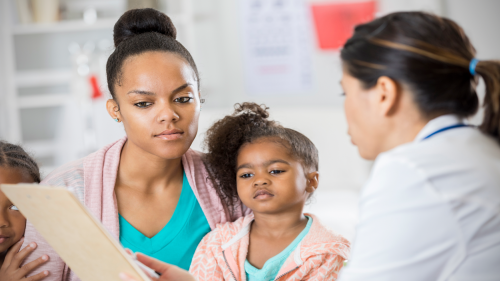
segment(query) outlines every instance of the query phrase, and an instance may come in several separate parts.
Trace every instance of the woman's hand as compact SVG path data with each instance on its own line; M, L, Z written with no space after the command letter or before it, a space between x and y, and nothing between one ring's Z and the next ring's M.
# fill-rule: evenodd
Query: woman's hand
M37 246L36 243L32 243L20 251L24 238L12 246L5 257L5 259L0 269L0 280L5 281L17 281L21 280L26 281L36 281L41 280L50 274L47 270L40 273L30 277L24 277L29 273L38 267L42 264L48 261L49 257L45 255L21 267L20 267L23 262L28 255L35 250Z
M160 278L158 279L153 278L153 280L164 281L175 281L180 280L185 281L183 280L191 281L189 280L195 281L196 279L186 271L176 266L165 263L158 260L139 253L137 253L137 260L152 269L161 274ZM125 273L121 273L120 278L124 281L139 281Z

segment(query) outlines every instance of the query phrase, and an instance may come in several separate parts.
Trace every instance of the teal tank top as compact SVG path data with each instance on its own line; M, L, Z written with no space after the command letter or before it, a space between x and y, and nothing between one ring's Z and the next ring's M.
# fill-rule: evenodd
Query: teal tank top
M135 228L120 215L119 216L120 235L119 238L122 246L136 252L140 252L153 257L164 262L178 266L183 269L188 270L197 247L203 238L211 229L198 201L195 196L184 172L183 177L182 191L178 203L170 221L164 227L161 231L151 238L145 236Z

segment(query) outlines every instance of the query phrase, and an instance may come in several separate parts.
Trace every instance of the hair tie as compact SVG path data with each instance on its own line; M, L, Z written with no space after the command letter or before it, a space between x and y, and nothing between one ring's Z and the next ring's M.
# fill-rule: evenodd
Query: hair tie
M473 74L473 77L476 73L475 69L477 64L478 64L479 60L475 58L473 58L470 62L469 66L469 70L472 76Z

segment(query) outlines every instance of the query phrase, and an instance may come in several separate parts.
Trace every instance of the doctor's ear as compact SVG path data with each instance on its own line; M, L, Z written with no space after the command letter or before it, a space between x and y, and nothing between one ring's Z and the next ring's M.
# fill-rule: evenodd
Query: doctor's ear
M109 115L117 122L121 122L122 120L121 115L119 110L119 106L117 102L113 99L108 99L106 105L107 110Z
M375 103L378 112L380 116L387 116L392 115L397 108L398 103L401 94L401 90L398 84L392 79L386 76L382 76L378 78L377 83L374 88L375 92L372 96L372 102Z
M315 171L307 174L306 175L307 183L306 190L308 193L312 193L315 192L318 187L319 183L319 172Z

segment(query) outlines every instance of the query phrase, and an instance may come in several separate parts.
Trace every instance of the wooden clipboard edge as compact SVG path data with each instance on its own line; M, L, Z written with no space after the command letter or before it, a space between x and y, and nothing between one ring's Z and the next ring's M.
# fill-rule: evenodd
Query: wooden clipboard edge
M151 280L139 267L132 259L128 253L126 253L124 249L108 231L103 227L101 227L102 223L98 220L95 217L78 199L73 192L69 190L65 187L45 185L34 184L26 183L21 183L17 184L1 184L0 188L3 192L3 187L8 187L15 188L21 186L37 186L37 188L48 189L56 189L63 190L69 193L71 197L82 210L89 216L96 227L110 240L112 244L125 258L125 259L132 267L141 278L145 281ZM7 197L7 194L4 193Z

